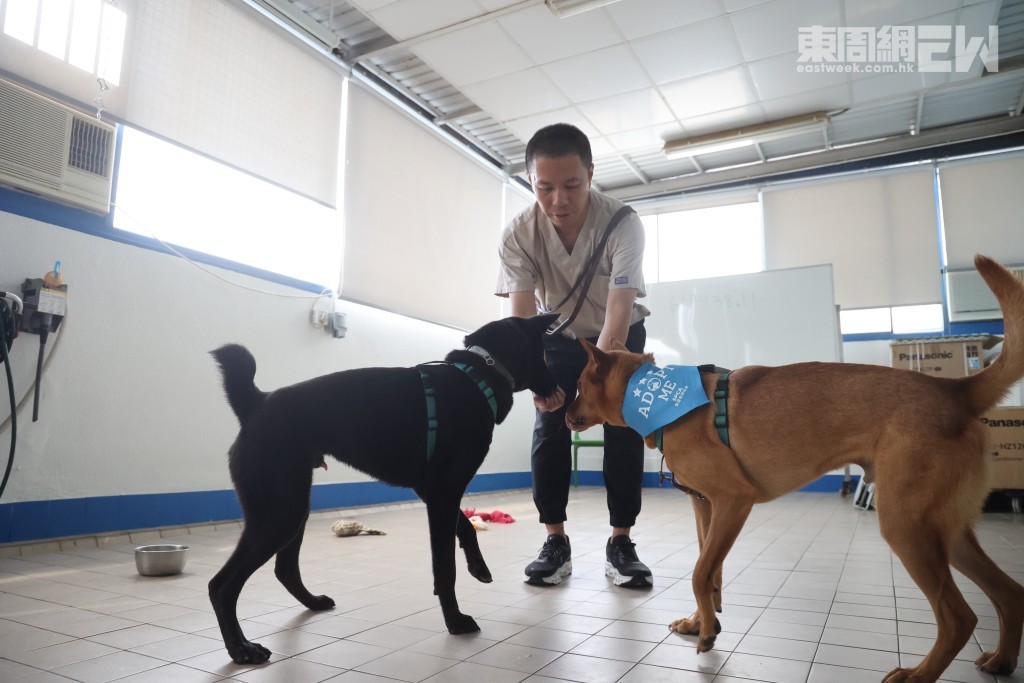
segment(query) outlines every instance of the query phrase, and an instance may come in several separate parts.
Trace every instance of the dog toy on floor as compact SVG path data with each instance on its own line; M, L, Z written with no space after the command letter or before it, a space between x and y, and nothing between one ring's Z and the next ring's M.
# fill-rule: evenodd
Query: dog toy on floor
M338 536L343 537L354 536L363 533L370 535L386 535L386 533L380 530L366 528L364 525L357 521L351 520L338 520L332 524L331 530Z
M501 523L513 523L516 521L512 516L497 510L490 512L479 512L473 508L468 508L463 510L464 515L472 520L473 517L478 517L482 522Z

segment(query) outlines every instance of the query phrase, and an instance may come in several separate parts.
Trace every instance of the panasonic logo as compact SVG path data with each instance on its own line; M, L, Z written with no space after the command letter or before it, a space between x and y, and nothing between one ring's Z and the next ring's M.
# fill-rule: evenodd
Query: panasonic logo
M993 427L1024 427L1024 419L993 419L982 417L981 420L986 426Z
M945 351L943 352L938 352L917 354L901 353L899 355L899 361L905 361L931 360L946 359L953 359L953 353L949 351Z

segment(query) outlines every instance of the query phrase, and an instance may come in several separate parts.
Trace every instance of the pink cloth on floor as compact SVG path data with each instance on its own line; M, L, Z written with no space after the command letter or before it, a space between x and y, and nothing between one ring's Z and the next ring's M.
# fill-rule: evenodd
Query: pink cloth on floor
M479 512L474 508L468 508L463 510L463 514L468 518L474 516L479 516L484 522L505 523L512 523L516 521L512 516L497 510L489 513L485 512Z

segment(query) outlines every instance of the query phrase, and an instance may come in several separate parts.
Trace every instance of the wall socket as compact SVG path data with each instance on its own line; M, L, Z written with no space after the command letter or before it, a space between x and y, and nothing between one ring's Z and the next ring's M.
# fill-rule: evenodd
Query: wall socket
M333 312L334 306L333 298L322 296L315 299L310 315L310 325L317 329L326 329L330 323L330 318Z
M314 302L310 315L310 323L313 328L326 330L335 338L343 338L347 330L345 313L336 310L336 299L332 296L319 296Z

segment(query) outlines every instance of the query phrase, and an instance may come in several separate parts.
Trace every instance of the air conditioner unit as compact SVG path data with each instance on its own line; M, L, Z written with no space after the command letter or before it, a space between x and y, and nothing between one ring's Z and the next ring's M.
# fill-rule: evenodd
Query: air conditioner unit
M115 127L11 82L0 79L0 183L103 214L109 213L116 135Z
M997 300L977 271L973 270L947 271L945 275L948 301L949 322L964 322L1002 319L1002 314ZM1024 282L1024 267L1012 267L1008 269Z

